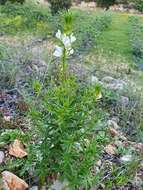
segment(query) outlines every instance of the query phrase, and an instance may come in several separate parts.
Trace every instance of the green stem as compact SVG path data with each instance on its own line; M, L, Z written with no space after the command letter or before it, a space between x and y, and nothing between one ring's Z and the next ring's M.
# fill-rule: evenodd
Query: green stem
M62 78L63 82L62 80L63 83L67 78L66 73L67 75L66 71L67 67L66 62L66 49L64 48L62 59Z
M41 190L42 186L44 185L46 180L45 181L45 177L41 177L40 180L40 184L38 186L38 190Z

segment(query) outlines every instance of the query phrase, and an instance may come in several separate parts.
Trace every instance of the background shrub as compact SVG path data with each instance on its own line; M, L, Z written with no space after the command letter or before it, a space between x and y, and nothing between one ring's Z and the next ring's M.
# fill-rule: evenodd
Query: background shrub
M64 16L63 12L57 15L53 16L50 14L50 10L46 7L41 7L40 5L36 5L32 3L27 2L22 6L19 4L13 4L9 3L3 6L0 6L0 13L1 11L0 19L0 34L15 34L19 33L19 34L27 32L33 33L38 35L39 36L44 37L50 34L51 35L55 33L59 28L62 30L63 22L61 25L61 20L63 20ZM83 51L87 50L88 48L93 47L96 43L97 38L102 32L104 30L110 25L111 21L111 15L108 13L92 13L88 14L83 11L78 11L74 10L73 12L72 10L73 18L73 26L74 30L73 31L77 36L78 40L75 44L75 46L76 52Z
M72 1L70 0L48 0L48 1L50 4L52 14L55 14L62 10L67 10L71 7L72 3Z
M21 3L22 4L26 1L24 0L0 0L0 4L2 4L2 5L6 3L6 2L17 3Z
M143 12L143 0L134 0L135 6L135 8L141 12Z
M19 46L15 47L11 46L5 44L5 45L1 43L0 46L0 89L8 88L7 89L15 88L17 84L18 80L18 75L20 74L22 67L29 57L29 50L25 49L27 48L23 46Z
M98 0L96 1L98 6L104 8L109 9L110 6L115 4L116 0Z
M54 22L52 17L50 13L50 11L46 6L45 8L30 2L26 2L28 3L24 3L22 7L21 4L17 4L7 3L6 5L0 6L0 13L1 11L0 18L0 34L15 34L23 32L32 32L37 34L41 36L43 36L43 32L45 37L47 35L52 31L53 33L53 24L54 26L56 22Z
M5 4L7 0L0 0L0 4L3 5Z
M131 41L132 48L134 59L136 64L140 64L141 63L142 65L143 59L143 25L140 20L139 18L135 17L131 17L130 20L131 26L130 35L129 33L130 39L130 43Z
M0 89L7 88L14 88L16 84L16 76L19 69L19 59L17 55L18 55L13 49L2 44L0 44Z
M75 12L74 19L74 33L78 35L77 36L78 41L75 43L76 47L75 49L79 52L88 50L88 48L90 48L94 46L96 46L97 42L97 38L101 35L104 30L110 26L111 22L111 15L107 13L103 14L104 13L97 15L91 14L87 16L87 15L81 13L83 12Z

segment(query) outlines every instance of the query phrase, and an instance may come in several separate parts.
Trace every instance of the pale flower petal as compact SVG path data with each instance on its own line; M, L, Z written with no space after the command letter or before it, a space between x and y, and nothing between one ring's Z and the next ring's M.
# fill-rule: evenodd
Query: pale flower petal
M71 46L71 42L69 37L65 35L62 36L62 41L66 49L67 48Z
M72 48L69 52L69 55L71 55L75 52L74 51Z
M62 34L62 33L59 29L56 34L56 38L60 40L62 44L61 46L55 46L55 50L53 54L53 55L57 57L62 57L64 49L65 49L66 53L67 56L71 55L75 52L74 51L72 48L72 43L76 41L76 37L72 34L70 35L64 34L66 33Z
M61 53L56 50L53 54L55 57L61 57L63 55Z
M72 33L70 37L71 43L72 43L76 41L76 37L75 36L74 37Z
M63 48L59 46L55 46L55 50L53 54L55 57L61 57L63 53Z
M56 34L56 38L60 40L62 39L62 34L60 30L58 30L58 32Z

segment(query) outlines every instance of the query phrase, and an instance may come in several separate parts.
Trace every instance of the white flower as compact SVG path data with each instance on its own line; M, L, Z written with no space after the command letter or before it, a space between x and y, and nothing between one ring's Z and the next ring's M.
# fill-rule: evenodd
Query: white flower
M56 34L56 38L60 40L64 45L66 47L70 47L71 46L71 42L70 37L65 34L62 34L60 30L58 30L58 32Z
M71 43L75 42L76 41L76 37L75 36L74 37L72 33L70 36Z
M58 32L56 34L56 38L60 40L62 39L62 34L60 30L58 30Z
M55 46L55 50L53 54L54 56L58 57L62 57L64 50L65 48L66 52L67 57L68 56L73 54L74 52L74 50L72 48L72 43L76 41L76 39L74 35L72 33L71 35L63 34L62 33L59 29L56 34L56 38L60 40L62 44L61 46ZM64 47L61 47L62 46Z
M65 47L69 47L73 44L72 43L76 41L76 37L72 34L69 36L65 34L61 34L63 33L59 30L58 31L56 34L56 38L60 40L61 42L62 40L62 44L63 43Z
M55 57L61 57L63 54L63 48L59 46L56 45L55 48L55 50L53 54Z
M62 37L62 43L64 44L65 48L67 48L71 47L71 41L69 37L70 36L66 36L65 33Z
M75 50L71 49L70 48L69 55L71 55L75 52L73 51Z

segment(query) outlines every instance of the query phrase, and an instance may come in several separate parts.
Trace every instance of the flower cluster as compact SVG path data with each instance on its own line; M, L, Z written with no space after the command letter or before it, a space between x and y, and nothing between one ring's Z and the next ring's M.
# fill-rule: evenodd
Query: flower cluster
M74 37L73 34L68 35L64 33L63 35L62 33L59 29L58 32L56 33L56 37L59 41L60 39L61 45L62 46L57 45L55 46L55 50L53 54L54 56L58 57L62 57L65 51L66 56L72 55L74 52L73 48L72 47L72 43L76 41L75 35Z

